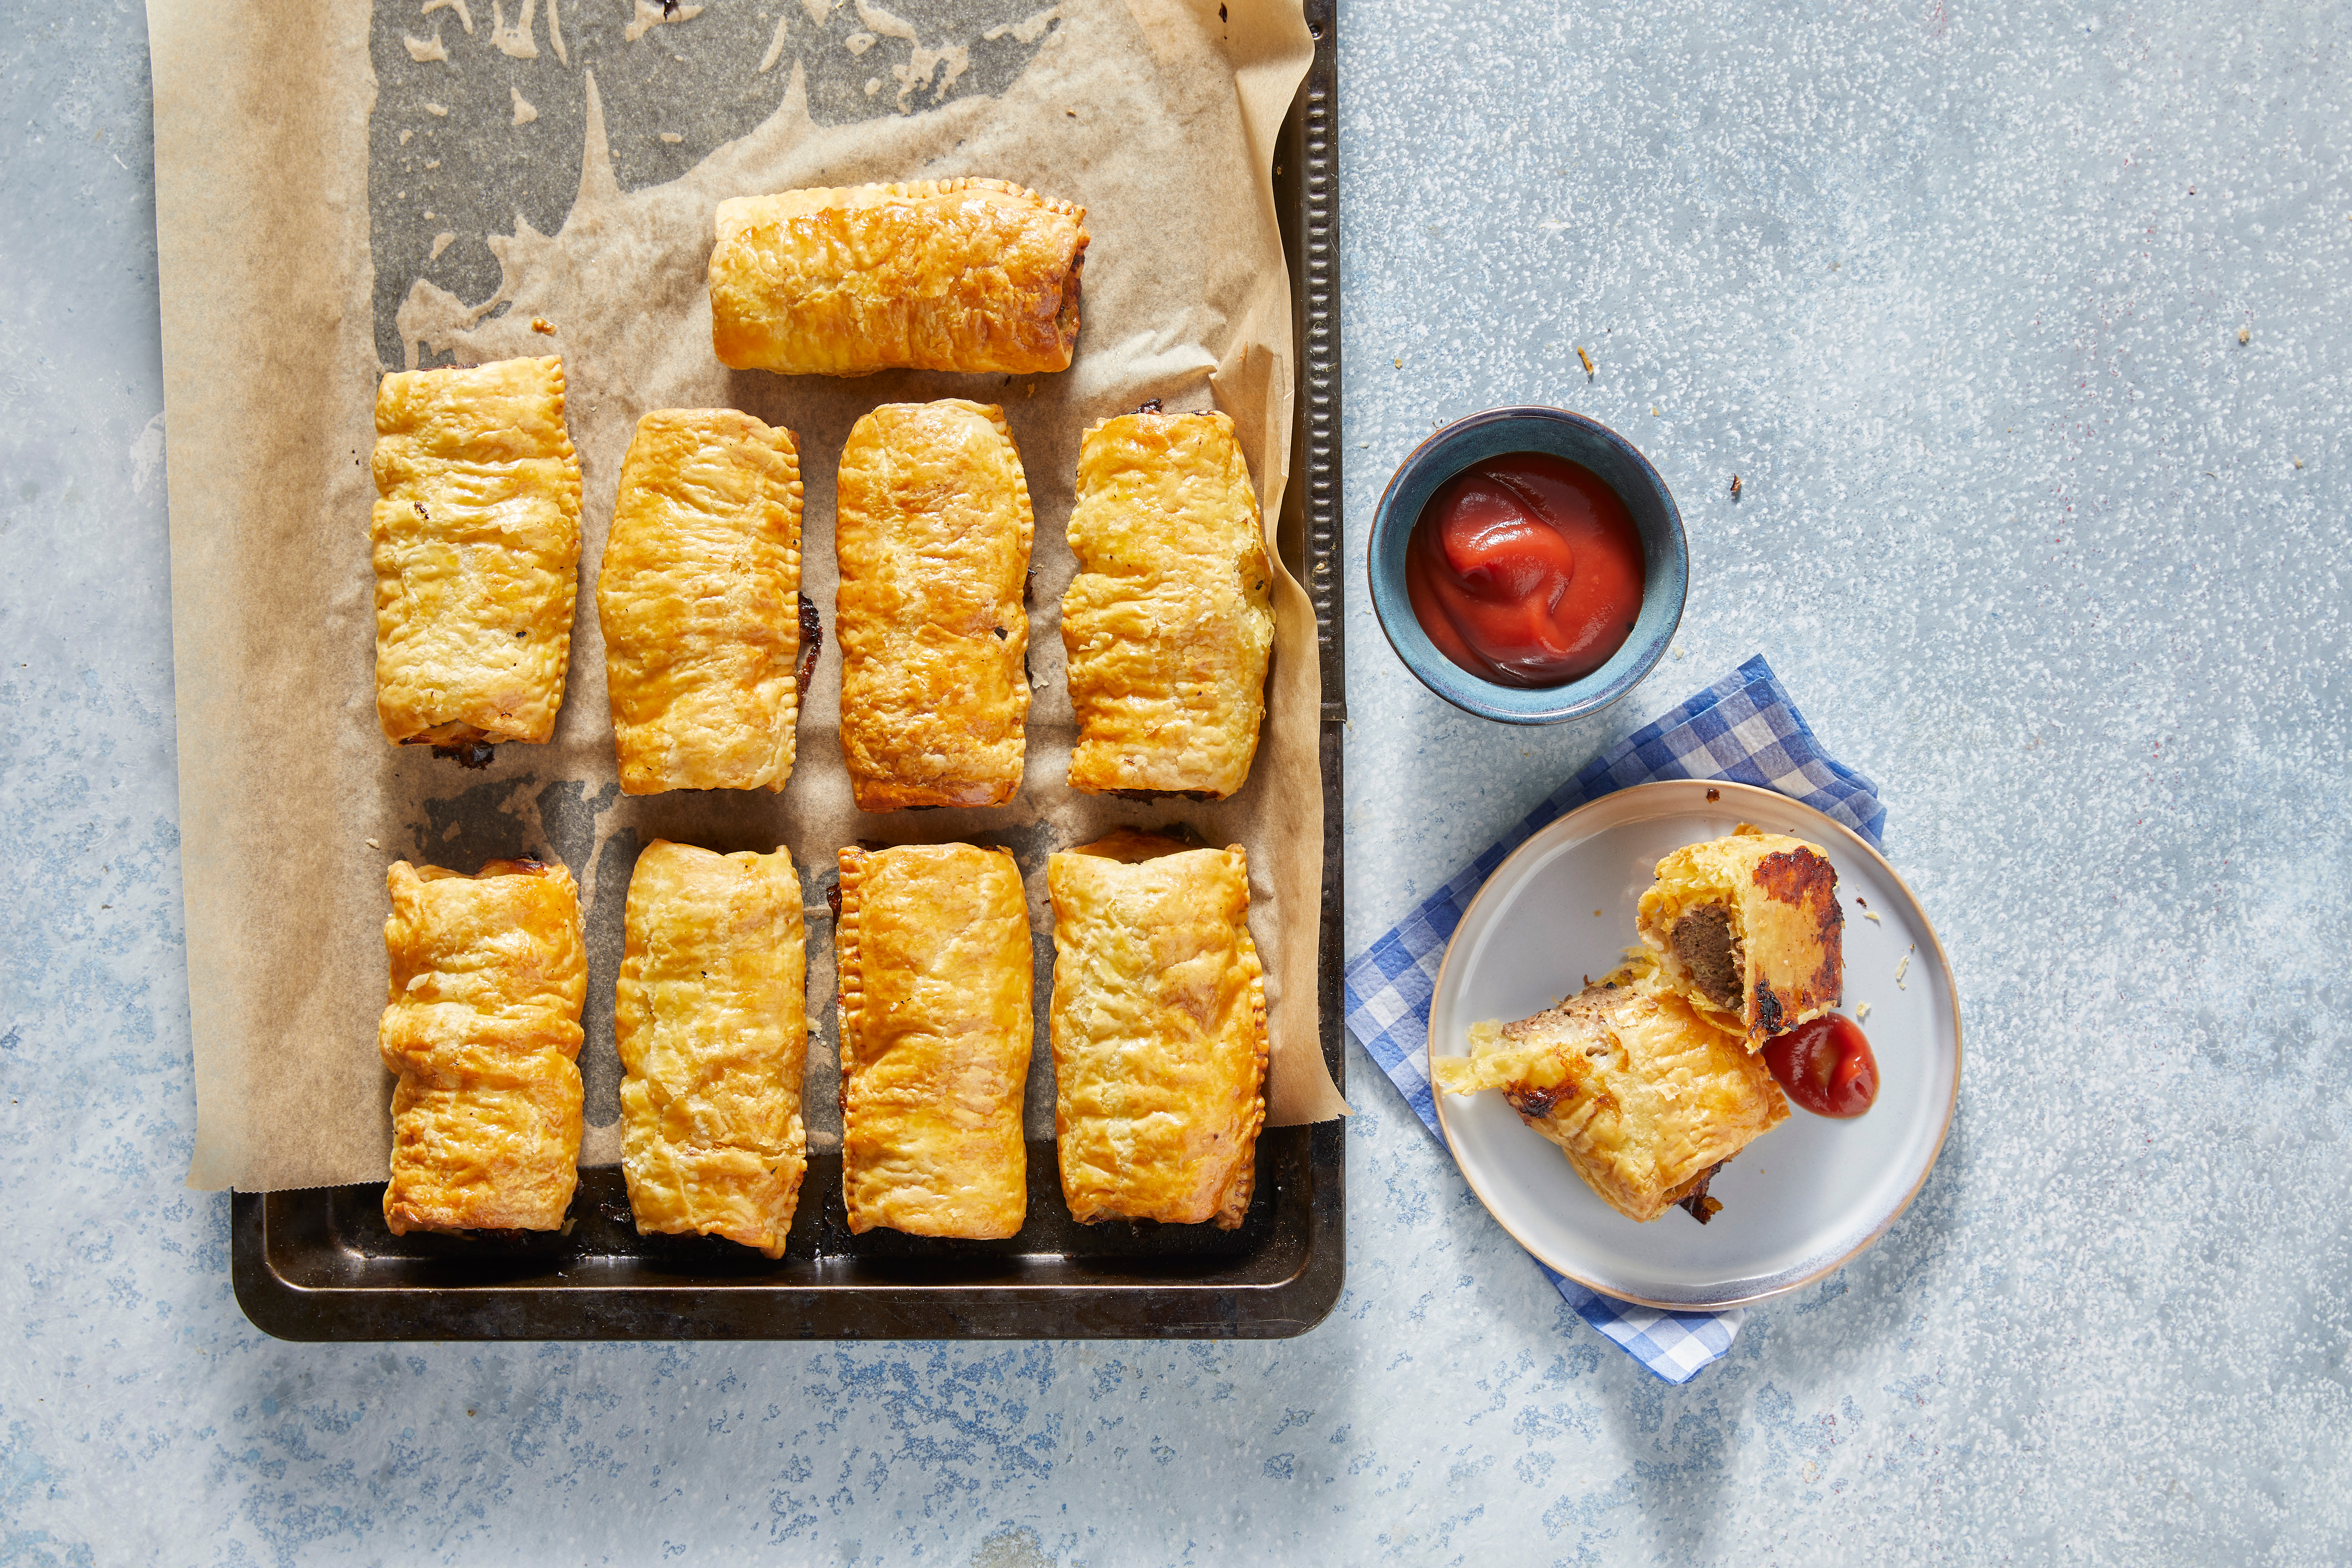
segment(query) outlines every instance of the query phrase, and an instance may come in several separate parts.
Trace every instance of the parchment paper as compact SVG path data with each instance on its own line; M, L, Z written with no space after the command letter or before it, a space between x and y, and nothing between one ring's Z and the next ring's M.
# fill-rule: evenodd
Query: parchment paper
M1296 0L893 1L740 0L665 7L651 0L154 0L151 5L188 953L199 1119L189 1185L259 1191L383 1179L390 1143L389 1080L375 1062L386 864L400 858L464 868L520 852L562 860L581 881L590 953L585 1164L618 1160L618 1068L610 1026L626 885L637 851L656 836L722 849L791 847L811 913L809 1125L815 1148L839 1138L827 887L840 846L961 839L1013 847L1027 876L1041 983L1028 1133L1051 1136L1052 1077L1044 1023L1052 955L1045 856L1119 825L1187 825L1211 843L1246 845L1273 1040L1268 1121L1288 1125L1346 1113L1321 1060L1315 1016L1321 833L1314 623L1304 591L1282 574L1267 718L1248 787L1219 805L1097 801L1065 785L1072 725L1057 627L1078 437L1087 423L1151 398L1234 416L1271 528L1286 479L1293 379L1288 293L1268 173L1274 139L1312 50ZM561 353L585 487L581 584L565 701L552 744L503 746L483 773L383 742L373 711L369 459L374 386L383 369ZM943 396L1002 403L1022 448L1037 518L1026 786L1009 808L865 816L853 808L837 742L839 663L832 639L834 473L851 423L876 404ZM593 591L623 452L646 410L735 405L797 433L806 494L803 581L828 628L788 789L625 797L618 792ZM1008 378L896 373L847 381L729 372L712 357L705 277L717 201L741 193L961 174L1000 176L1086 205L1091 233L1076 362L1062 375Z

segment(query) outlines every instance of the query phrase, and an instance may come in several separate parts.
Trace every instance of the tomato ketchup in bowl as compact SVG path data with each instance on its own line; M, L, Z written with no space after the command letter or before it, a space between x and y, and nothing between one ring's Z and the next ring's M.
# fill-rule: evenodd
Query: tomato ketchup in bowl
M1550 723L1585 716L1624 696L1657 663L1678 626L1687 586L1687 550L1677 510L1656 469L1622 437L1583 416L1545 406L1491 409L1443 427L1413 451L1392 477L1373 520L1369 567L1373 605L1386 636L1402 661L1433 692L1468 711L1509 723Z
M1414 525L1406 557L1407 594L1417 622L1441 653L1465 671L1502 685L1534 688L1560 686L1601 668L1633 632L1641 608L1643 571L1641 542L1630 514L1616 494L1591 470L1551 454L1522 451L1484 459L1457 473L1434 492Z

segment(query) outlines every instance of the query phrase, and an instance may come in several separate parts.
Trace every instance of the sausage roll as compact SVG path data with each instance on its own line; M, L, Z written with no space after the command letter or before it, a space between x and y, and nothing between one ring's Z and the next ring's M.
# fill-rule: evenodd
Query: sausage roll
M845 445L837 485L836 544L839 571L835 626L842 652L841 739L857 809L878 813L921 806L989 806L1011 800L1022 782L1029 690L1024 667L1029 628L1023 600L1034 523L1019 452L1000 408L960 400L881 405L857 421Z
M1118 1217L1239 1227L1252 1201L1255 1143L1264 1118L1263 1083L1268 1058L1263 972L1247 924L1249 900L1245 853L1241 847L1193 849L1158 836L1121 830L1094 844L1048 858L1056 958L1049 1025L1057 1084L1056 1131L1062 1186L1070 1212L1081 1224Z
M564 422L565 382L560 359L549 357L384 375L378 393L373 470L379 494L372 517L377 637L377 709L383 732L392 742L460 747L550 740L563 694L576 591L581 494L581 472Z
M1010 852L950 844L840 851L840 912L835 929L841 1056L844 1194L850 1230L859 1234L880 1226L929 1237L1003 1238L1018 1233L1025 1217L1026 1171L1021 1112L1033 1031L1033 957L1022 876Z
M387 872L392 911L384 928L391 984L379 1033L380 1059L399 1079L393 1100L394 1144L383 1209L391 1232L560 1229L575 1187L583 1089L577 1067L586 974L577 889L568 870L527 860L497 860L473 876L398 861Z
M1842 1000L1842 911L1836 895L1836 872L1816 846L1741 824L1731 836L1679 849L1657 863L1655 883L1639 900L1636 930L1657 960L1660 982L1745 1037L1748 1050L1759 1050L1768 1037L1829 1011Z
M1230 419L1222 413L1167 414L1149 410L1098 422L1082 438L1076 503L1067 533L1079 570L1065 595L1061 628L1078 733L1068 769L1071 787L1096 794L1181 794L1222 799L1244 786L1257 742L1274 626L1270 572L1255 491Z
M596 587L622 789L632 795L685 789L782 789L793 769L796 717L802 489L793 435L733 409L656 411L641 418L623 466L615 510Z
M656 838L636 860L625 903L624 953L615 994L614 1035L623 1067L624 1173L639 1233L718 1235L775 1258L782 1256L806 1163L802 1110L806 1039L804 937L800 881L788 852L722 854Z
M1705 1191L1717 1167L1789 1116L1785 1097L1761 1059L1748 1053L1739 1036L1710 1022L1673 991L1654 992L1633 966L1534 1016L1507 1025L1482 1022L1470 1029L1471 1057L1434 1057L1432 1076L1439 1089L1462 1096L1496 1088L1527 1124L1559 1147L1594 1193L1629 1219L1643 1223L1681 1204L1704 1224L1722 1206Z
M805 189L721 201L709 273L714 352L729 368L850 376L894 368L1022 374L1066 370L1079 329L1080 273L1088 239L1083 208L993 179L953 179L902 184Z

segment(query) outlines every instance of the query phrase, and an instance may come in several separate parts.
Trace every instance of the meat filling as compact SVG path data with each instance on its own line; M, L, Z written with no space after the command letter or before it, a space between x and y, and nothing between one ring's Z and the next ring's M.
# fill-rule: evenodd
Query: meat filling
M1729 909L1711 903L1688 910L1675 924L1669 938L1673 952L1704 995L1726 1011L1739 1012L1744 1005L1744 962Z

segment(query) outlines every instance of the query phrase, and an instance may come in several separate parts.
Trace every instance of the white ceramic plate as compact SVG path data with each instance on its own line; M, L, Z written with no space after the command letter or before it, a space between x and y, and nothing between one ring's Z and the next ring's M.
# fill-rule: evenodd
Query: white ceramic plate
M1587 1187L1557 1148L1526 1127L1496 1090L1465 1098L1435 1093L1441 1125L1465 1177L1504 1229L1553 1269L1608 1295L1658 1308L1723 1310L1796 1289L1842 1265L1882 1235L1909 1203L1936 1161L1955 1103L1961 1050L1959 1012L1948 961L1922 910L1895 870L1857 835L1818 811L1779 794L1742 784L1674 780L1624 789L1570 813L1538 832L1499 867L1475 896L1449 944L1432 1002L1431 1054L1465 1055L1473 1022L1525 1018L1615 968L1634 935L1635 910L1661 858L1679 847L1728 834L1740 822L1801 837L1824 850L1835 867L1843 913L1844 1014L1856 1017L1862 1003L1882 1085L1873 1110L1856 1120L1826 1120L1792 1106L1790 1120L1741 1152L1709 1185L1724 1208L1704 1227L1678 1208L1644 1226L1618 1215Z

